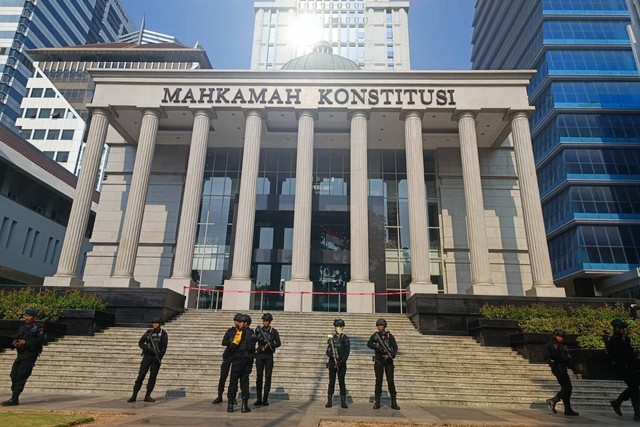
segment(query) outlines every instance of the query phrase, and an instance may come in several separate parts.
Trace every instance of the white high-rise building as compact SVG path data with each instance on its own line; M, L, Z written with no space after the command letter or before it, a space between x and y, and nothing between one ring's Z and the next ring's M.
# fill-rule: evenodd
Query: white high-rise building
M311 52L314 45L322 41L329 42L335 54L351 59L363 70L410 70L408 19L409 1L379 0L272 0L255 2L255 22L251 69L278 69L290 60Z

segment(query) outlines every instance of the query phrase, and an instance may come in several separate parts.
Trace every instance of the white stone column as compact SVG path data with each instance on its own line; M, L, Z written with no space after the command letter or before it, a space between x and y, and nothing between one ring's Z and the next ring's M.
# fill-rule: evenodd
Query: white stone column
M185 287L194 287L198 285L192 280L191 274L193 267L194 248L202 193L205 163L212 115L210 110L199 109L194 112L194 121L182 202L174 260L172 277L164 280L163 287L171 289L180 294L185 294ZM186 294L191 296L191 291Z
M104 285L114 287L139 287L140 283L133 278L142 226L151 169L155 148L155 143L161 112L156 109L144 109L143 115L131 182L118 249L114 274Z
M104 109L93 109L87 142L82 161L82 165L76 187L72 206L66 230L62 249L58 265L57 271L53 277L45 277L44 286L83 286L84 282L77 276L78 267L80 260L82 245L90 215L93 196L102 153L106 138L109 123L110 113Z
M266 114L260 110L253 109L246 112L246 124L238 209L238 213L235 226L236 231L234 245L232 277L225 281L222 310L248 310L252 309L253 296L250 292L254 290L255 286L250 276L254 229L257 188L262 127Z
M467 233L470 259L471 287L467 289L467 294L480 295L504 295L507 290L493 284L491 276L488 244L487 240L484 213L484 207L476 131L475 112L465 111L455 115L458 122L464 191L465 198Z
M430 283L430 264L428 230L428 221L426 205L426 189L424 171L424 157L422 139L422 122L423 112L415 111L409 111L403 114L405 126L405 138L407 173L410 238L411 271L412 279L407 291L412 295L419 293L437 293L437 285Z
M534 158L528 116L527 112L522 111L512 113L510 117L515 157L518 175L527 243L533 281L533 286L530 290L526 291L526 295L533 296L560 297L566 296L565 290L554 285L545 230Z
M298 113L298 128L297 147L295 204L293 233L291 278L285 284L285 291L293 293L285 293L284 311L308 312L312 311L312 294L307 292L313 292L313 283L309 280L310 264L311 230L312 210L313 161L314 139L314 126L315 112L306 110Z
M350 114L351 129L350 140L350 241L351 277L347 285L347 311L354 313L371 313L375 312L374 303L375 285L369 281L369 256L368 197L368 146L367 135L368 113L363 111L355 111Z

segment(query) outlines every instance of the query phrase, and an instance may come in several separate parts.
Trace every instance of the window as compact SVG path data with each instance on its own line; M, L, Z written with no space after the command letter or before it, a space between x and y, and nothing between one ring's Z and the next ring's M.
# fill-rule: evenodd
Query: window
M54 158L54 156L55 152L51 151L44 151L43 154L48 157L52 159Z
M67 162L69 157L69 152L67 151L60 151L62 152L58 152L55 159L58 162Z
M63 130L62 133L61 139L64 140L72 140L74 135L74 130Z
M53 89L49 88L48 87L45 91L44 96L46 98L52 98L56 97L55 91Z
M58 140L60 135L60 130L56 129L51 129L50 131L49 129L47 136L47 140Z
M38 118L50 118L51 116L51 109L47 108L42 108L44 109L41 109L38 115Z
M35 98L43 97L42 96L43 92L43 89L41 88L33 88L31 91L30 97Z
M32 129L21 129L20 134L24 139L31 139L32 131Z
M45 138L45 136L46 130L42 129L35 129L33 133L33 134L32 138L35 139L41 140Z
M24 116L26 118L36 118L37 116L37 109L33 108L27 108Z
M65 114L65 109L61 108L57 108L55 109L54 109L51 117L56 119L59 118L63 118Z
M70 119L75 119L76 117L76 115L71 110L67 110L66 113L65 118Z

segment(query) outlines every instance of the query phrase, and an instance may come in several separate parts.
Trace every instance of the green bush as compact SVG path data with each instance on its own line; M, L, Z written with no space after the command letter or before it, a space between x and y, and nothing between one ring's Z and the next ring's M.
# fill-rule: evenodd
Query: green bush
M22 319L23 314L25 309L30 308L38 310L40 319L54 321L58 320L63 309L89 309L105 311L107 307L107 304L95 296L82 294L79 289L71 289L63 293L58 292L54 289L42 289L36 290L32 288L22 288L17 290L0 290L0 312L3 319Z
M628 311L621 303L614 306L605 305L597 308L588 306L564 307L549 307L542 304L536 304L529 306L516 306L510 305L498 306L484 305L479 312L487 319L506 319L518 321L520 327L523 332L550 333L556 329L564 329L568 334L578 334L577 344L580 348L589 349L604 349L604 338L612 332L610 322L614 319L622 319L630 325L628 331L634 346L640 346L640 326L630 318Z

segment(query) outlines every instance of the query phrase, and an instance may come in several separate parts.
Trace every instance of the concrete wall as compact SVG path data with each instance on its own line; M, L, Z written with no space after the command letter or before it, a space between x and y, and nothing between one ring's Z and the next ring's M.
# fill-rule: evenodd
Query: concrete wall
M484 203L484 213L477 212L472 214L483 214L485 218L486 233L490 254L492 280L494 284L505 287L508 295L521 295L532 286L532 280L517 177L513 151L509 147L499 149L481 149L479 153ZM460 152L458 148L442 148L437 150L437 159L442 221L442 250L444 269L445 293L465 293L470 286L470 272L466 220L466 213Z
M188 155L188 147L158 145L155 151L144 214L144 218L134 274L135 279L141 283L141 287L160 288L163 280L171 275L173 256L177 235L178 222ZM117 247L120 236L135 157L135 147L114 143L111 148L106 170L107 178L104 182L96 222L92 240L94 248L88 256L84 279L87 286L102 286L105 279L111 276L114 271Z

